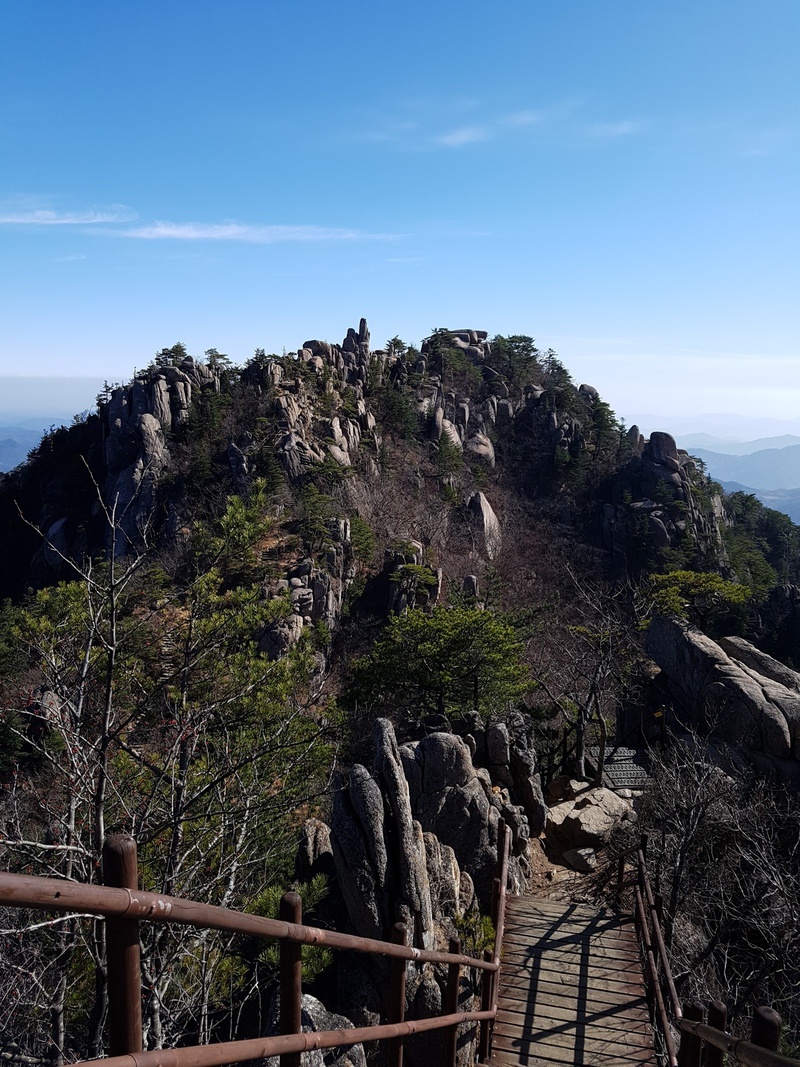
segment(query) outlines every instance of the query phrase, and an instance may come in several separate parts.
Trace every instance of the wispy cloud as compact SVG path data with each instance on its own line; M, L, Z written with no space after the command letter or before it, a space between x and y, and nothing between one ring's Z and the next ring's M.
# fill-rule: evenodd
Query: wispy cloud
M517 128L522 128L535 125L542 121L542 114L538 111L527 110L511 113L501 118L500 123L506 127Z
M571 98L554 101L538 106L504 106L473 97L452 97L454 98L404 99L397 102L398 115L371 115L372 129L359 134L359 140L392 145L400 150L422 152L462 149L492 141L540 137L556 128L562 132L574 119L574 111L584 105L584 101Z
M445 147L454 148L485 141L489 138L489 130L481 126L470 126L458 128L446 134L436 137L434 140Z
M587 132L590 137L597 138L616 138L628 136L642 131L645 125L642 121L636 120L622 120L622 121L598 123L592 125L588 128Z
M122 205L115 205L109 208L78 212L59 212L49 209L37 209L0 213L0 224L9 225L44 226L65 225L85 225L119 223L127 223L137 220L137 213Z
M151 241L165 240L182 241L214 241L241 242L255 244L267 244L291 242L314 242L389 239L395 235L371 233L352 229L299 225L253 225L230 222L216 224L210 223L177 223L165 221L156 222L121 231L108 231L118 236Z

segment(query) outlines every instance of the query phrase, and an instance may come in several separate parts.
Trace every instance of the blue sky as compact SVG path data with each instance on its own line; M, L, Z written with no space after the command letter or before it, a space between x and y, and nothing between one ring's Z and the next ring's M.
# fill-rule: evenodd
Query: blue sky
M0 17L0 374L124 378L158 349L181 339L196 356L212 346L243 362L257 346L280 353L314 336L337 340L365 314L376 345L395 334L417 342L436 325L532 334L542 347L553 346L577 379L592 382L619 413L738 412L782 418L800 413L800 333L797 314L800 159L800 5L796 0L521 0L381 3L363 0L178 0L128 3L3 0Z

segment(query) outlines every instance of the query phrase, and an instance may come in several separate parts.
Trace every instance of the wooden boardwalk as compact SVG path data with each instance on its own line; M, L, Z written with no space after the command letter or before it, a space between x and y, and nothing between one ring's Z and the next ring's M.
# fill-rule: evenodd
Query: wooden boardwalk
M632 923L612 913L587 906L523 897L508 897L497 1017L490 1063L496 1067L563 1067L657 1067L637 944Z

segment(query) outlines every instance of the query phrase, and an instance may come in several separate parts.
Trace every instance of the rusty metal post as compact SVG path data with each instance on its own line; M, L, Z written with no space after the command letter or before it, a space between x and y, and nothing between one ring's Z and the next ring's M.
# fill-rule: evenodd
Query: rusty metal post
M782 1021L780 1016L775 1010L768 1006L757 1006L754 1011L752 1020L751 1039L752 1043L776 1053L780 1042L781 1027Z
M654 896L655 913L658 919L659 924L663 927L663 913L664 915L663 896L661 893L657 892Z
M702 1039L692 1034L682 1032L678 1057L678 1067L700 1067L702 1047ZM698 1001L691 1001L683 1005L683 1018L690 1021L703 1022L704 1012L702 1004Z
M620 897L623 891L626 865L626 857L624 853L618 857L617 872L617 896Z
M459 1004L460 966L457 962L448 965L448 975L444 1001L444 1014L454 1014L458 1012ZM447 1067L456 1067L458 1024L446 1030L444 1036L444 1045L443 1064ZM451 937L449 943L449 952L456 955L461 955L461 941L459 937Z
M707 1025L722 1032L726 1032L727 1020L727 1012L726 1005L719 1001L713 1001L708 1006ZM724 1061L724 1055L723 1051L710 1043L705 1042L703 1052L703 1067L723 1067Z
M280 1032L283 1035L302 1033L302 980L301 943L280 940ZM285 892L281 898L279 912L279 918L284 921L298 925L302 923L302 900L297 892ZM280 1067L301 1067L301 1052L281 1053L280 1060Z
M499 915L499 906L501 882L500 877L494 877L492 884L492 889L490 909L490 916L493 925L496 929Z
M406 982L406 960L392 957L391 962L388 1019L388 1023L399 1023L404 1022ZM404 1041L403 1036L396 1036L388 1039L387 1052L388 1067L403 1067ZM398 922L394 926L392 933L392 940L394 944L405 946L407 942L407 927L402 923Z
M497 827L497 857L495 865L495 876L499 877L502 869L505 843L505 837L508 829L505 818L499 817Z
M141 972L138 919L108 918L106 922L106 943L108 988L109 1056L118 1056L142 1052L141 986ZM105 839L102 852L102 871L104 884L111 887L136 890L138 886L137 846L135 841L129 834L116 834Z
M487 1063L489 1059L491 1048L491 1034L492 1024L490 1020L481 1021L478 1054L480 1064ZM490 1011L492 1006L493 992L493 983L496 979L497 972L482 970L481 1011ZM484 961L491 962L493 958L492 950L486 949L483 955Z

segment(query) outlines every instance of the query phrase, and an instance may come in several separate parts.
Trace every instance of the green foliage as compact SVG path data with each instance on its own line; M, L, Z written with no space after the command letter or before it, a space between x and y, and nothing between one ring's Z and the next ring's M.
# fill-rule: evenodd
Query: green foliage
M482 374L469 355L462 349L454 345L452 333L444 328L435 328L427 340L428 354L433 366L441 371L443 387L471 395L482 387Z
M446 433L442 433L438 443L438 450L436 454L437 473L441 479L456 474L462 470L464 465L463 454L461 450L449 437Z
M183 343L179 342L168 348L163 348L155 356L152 365L157 368L163 368L179 365L182 360L187 357L188 353L186 347Z
M654 613L681 617L705 630L730 612L748 603L750 592L746 586L726 580L717 574L681 570L659 575L652 575L649 580L649 592Z
M496 335L491 342L491 353L486 363L500 372L514 385L523 386L530 383L533 377L533 373L538 367L538 351L533 338L525 335L512 335L508 336Z
M376 405L379 418L384 430L408 441L412 440L419 431L419 417L410 398L399 389L390 384L378 388L376 392Z
M390 620L370 655L357 664L352 698L400 716L421 717L433 711L456 715L475 709L485 714L502 712L519 702L532 685L522 658L524 649L511 625L498 615L473 608L446 608L438 606L429 614L417 609Z
M216 522L196 521L192 526L189 555L194 573L200 574L216 567L229 583L237 585L255 581L260 574L261 558L257 546L273 529L274 521L265 515L267 504L267 493L263 481L257 479L253 483L246 499L240 496L229 497L225 511Z
M298 526L298 531L304 542L312 551L322 551L331 544L330 520L333 516L333 502L331 498L317 489L315 485L309 483L302 488L300 496L300 514Z
M364 519L357 515L352 515L350 519L350 538L356 562L365 567L369 566L373 560L376 544L375 534L372 528Z
M544 373L546 387L551 390L562 391L573 384L572 377L553 349L547 349L541 361Z
M461 951L465 954L474 958L481 958L485 950L494 946L495 934L495 928L490 916L481 914L476 910L471 910L465 914L454 918L453 922L458 935L461 941Z
M278 985L280 970L280 942L266 942L260 940L249 943L243 953L251 959L250 973L242 983L244 987L253 983L268 989ZM304 987L314 981L333 961L333 954L330 948L314 945L301 945L302 982ZM293 889L301 896L303 904L303 918L306 923L328 894L328 883L325 875L315 875L309 883L295 883ZM280 918L280 903L284 890L280 885L274 885L266 888L252 904L248 910L255 915L273 919Z
M800 530L786 515L765 507L754 495L738 492L725 497L725 509L733 524L722 529L725 545L732 566L739 580L750 588L756 598L762 599L775 584L797 581L800 564Z
M308 710L308 682L313 648L330 637L321 626L278 662L259 650L259 637L289 610L286 601L262 599L257 563L265 529L263 494L256 485L250 499L232 498L217 521L192 524L188 538L160 561L144 555L87 564L85 578L38 591L23 608L0 612L0 644L16 644L16 654L1 658L0 764L15 771L8 778L19 846L4 849L8 867L93 882L98 876L101 845L105 834L128 829L138 841L142 887L246 909L276 877L285 875L295 842L298 817L323 786L332 755L327 731L336 729L337 715L329 708L323 723ZM141 932L152 995L145 1010L164 1004L163 1033L170 1044L185 1036L196 1021L193 1004L202 1002L212 1018L226 1007L241 968L223 937L197 941L194 931L148 927ZM70 922L35 933L31 951L59 961L49 969L70 987L58 995L66 1006L69 1041L76 1042L96 990L91 934L85 923ZM28 726L31 689L46 690L53 699L34 731ZM53 826L71 848L42 854L29 841L44 841Z

